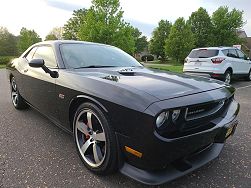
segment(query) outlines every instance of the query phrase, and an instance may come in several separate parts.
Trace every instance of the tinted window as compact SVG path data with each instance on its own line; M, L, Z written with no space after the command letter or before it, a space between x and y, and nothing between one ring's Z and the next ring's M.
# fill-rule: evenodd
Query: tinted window
M39 47L38 47L33 57L33 59L43 59L45 61L45 65L50 68L56 68L57 66L55 57L52 47L48 46L41 46Z
M226 56L228 56L229 50L222 50L223 54Z
M238 58L238 55L235 49L229 49L229 51L227 55L227 56L235 58Z
M213 57L218 55L219 51L220 50L205 49L197 49L199 50L195 50L191 51L191 52L188 57L193 58L208 58Z
M81 43L77 44L64 44L60 45L60 48L63 60L65 64L72 68L76 68L92 66L108 66L123 67L142 66L141 64L136 61L133 57L119 49L118 48L109 46L93 44L85 44Z
M239 50L237 50L238 55L240 59L245 59L245 54Z
M27 55L26 54L26 59L29 61L31 61L35 52L37 48L38 47L34 47L34 49L33 47Z

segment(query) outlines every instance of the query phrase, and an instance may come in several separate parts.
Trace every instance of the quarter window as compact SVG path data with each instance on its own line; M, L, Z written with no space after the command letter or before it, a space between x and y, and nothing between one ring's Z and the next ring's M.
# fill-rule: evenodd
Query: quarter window
M33 47L35 48L32 48L26 56L26 59L30 62L32 59L35 52L37 48L38 47Z
M48 46L41 46L39 47L38 47L33 57L33 59L43 59L45 63L46 66L50 68L57 68L57 65L54 53L52 47Z
M229 50L222 50L223 54L226 56L228 56Z

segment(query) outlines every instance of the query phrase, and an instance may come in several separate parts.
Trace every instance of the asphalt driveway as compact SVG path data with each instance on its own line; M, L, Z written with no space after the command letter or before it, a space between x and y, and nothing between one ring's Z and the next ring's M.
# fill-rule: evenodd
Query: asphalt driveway
M9 87L4 68L0 72L0 187L146 187L118 173L104 177L94 175L87 170L81 162L76 152L72 137L54 125L36 111L32 109L21 111L15 110L11 103L9 95ZM233 84L237 88L236 99L241 103L241 110L239 116L239 125L234 136L228 139L224 149L219 158L198 170L190 174L160 187L183 187L238 187L251 188L251 82L240 81Z

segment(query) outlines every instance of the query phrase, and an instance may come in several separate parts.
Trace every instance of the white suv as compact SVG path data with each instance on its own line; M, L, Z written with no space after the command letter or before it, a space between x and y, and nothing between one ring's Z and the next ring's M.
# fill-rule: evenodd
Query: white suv
M240 50L236 48L232 47L211 47L207 48L203 48L193 49L185 60L183 71L185 73L196 75L205 76L209 76L213 78L220 79L229 84L232 80L232 78L238 78L240 77L245 78L250 81L251 79L251 62L249 58Z

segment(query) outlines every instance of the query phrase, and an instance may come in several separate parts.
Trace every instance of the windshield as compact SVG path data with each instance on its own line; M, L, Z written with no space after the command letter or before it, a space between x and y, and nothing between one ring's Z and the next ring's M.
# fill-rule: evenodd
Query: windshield
M121 50L115 47L103 45L95 44L74 43L70 43L68 44L62 44L60 45L60 49L64 63L66 64L71 68L83 68L112 67L130 67L143 66L138 62L133 58L133 57Z
M220 50L208 49L198 49L200 50L195 50L191 51L191 52L188 57L193 58L208 58L213 57L218 55L219 51Z

